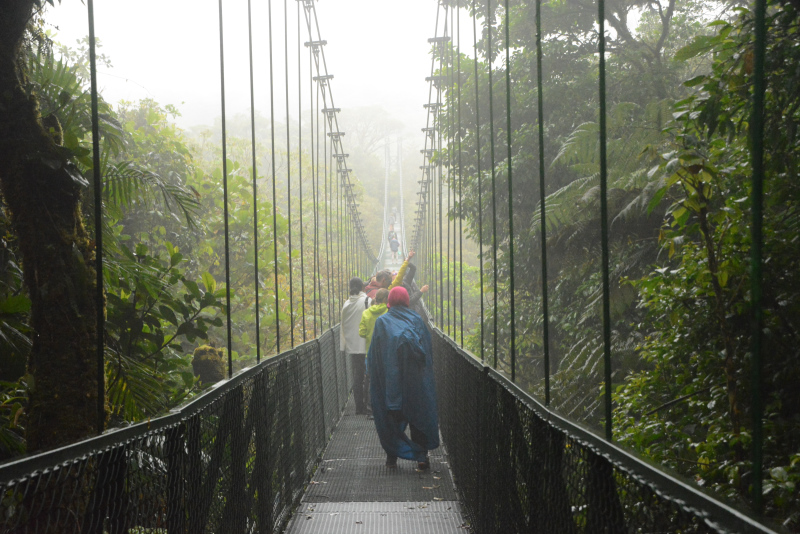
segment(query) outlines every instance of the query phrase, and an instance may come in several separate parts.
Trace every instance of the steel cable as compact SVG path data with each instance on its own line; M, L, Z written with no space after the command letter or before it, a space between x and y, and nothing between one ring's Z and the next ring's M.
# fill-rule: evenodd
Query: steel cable
M478 60L477 13L475 1L473 0L472 9L474 46L474 72L476 105L475 109L476 119L476 148L478 203L478 225L479 259L480 263L479 268L480 300L480 351L481 361L485 362L485 339L484 327L485 309L484 286L484 264L483 241L483 220L482 197L482 179L480 145L480 106Z
M221 100L221 128L222 142L223 192L225 259L226 301L228 377L232 377L232 332L231 309L230 272L229 233L228 184L227 175L227 146L225 92L224 44L222 0L218 1L219 12L220 70Z
M101 175L100 142L96 58L96 43L94 19L94 7L93 0L88 0L87 9L89 32L89 45L91 104L92 158L92 167L94 198L94 210L96 290L95 296L96 316L96 332L97 412L97 433L101 434L104 428L106 415L105 386L105 312L105 302L103 269L102 200L103 184Z
M251 141L252 173L253 207L253 232L254 254L254 278L255 300L254 306L255 316L256 358L257 363L260 362L261 351L260 334L259 270L258 225L257 173L256 141L255 118L254 83L252 31L251 0L248 0L248 34L250 97Z
M607 143L606 120L605 47L605 5L604 0L598 0L598 20L599 92L599 142L600 176L601 224L602 274L603 297L602 301L603 333L604 370L605 384L604 395L605 417L605 435L607 440L612 440L612 425L611 340L610 315L609 260L608 235L607 176Z
M497 368L498 361L497 346L498 315L497 292L497 248L496 183L494 126L493 73L492 33L494 17L491 7L491 0L487 0L487 17L486 21L487 39L487 59L488 75L490 147L491 181L492 244L493 297L493 368Z
M752 479L753 483L754 510L759 514L763 512L763 417L761 344L763 322L762 289L763 210L764 152L765 95L766 91L765 69L767 36L766 19L766 0L755 0L754 30L755 38L753 57L753 84L751 130L752 189L751 196L752 212L751 235L751 264L750 268L751 286L751 365L753 465Z
M297 5L297 41L298 63L298 173L299 203L300 260L301 294L302 334L303 342L307 342L307 328L306 313L305 290L305 271L304 222L303 193L303 180L302 123L302 68L300 3L298 0Z
M545 173L544 140L544 124L542 82L542 55L541 32L541 0L536 0L536 37L537 59L537 87L539 163L539 182L541 223L540 228L541 238L542 304L543 332L544 370L545 388L545 406L550 404L550 362L548 294L547 247Z
M288 7L287 0L284 0L284 34L285 56L285 92L286 110L287 176L287 216L288 266L289 286L290 346L295 347L294 334L295 323L294 314L293 278L292 243L292 227L291 206L292 202L291 189L291 167L292 161L291 157L290 124L289 81L289 67L288 24Z
M508 201L509 241L509 282L510 288L509 292L510 304L510 352L511 380L515 382L516 372L516 339L515 316L515 286L513 205L512 156L511 96L511 75L510 50L511 46L509 34L510 21L509 2L505 0L505 38L506 60L506 108L507 130L506 136L507 140L507 168Z
M460 40L460 12L457 18L457 69L458 74L457 93L457 112L458 134L458 191L459 199L458 203L459 245L459 295L460 317L460 344L463 349L464 342L464 308L463 285L463 265L464 261L463 254L463 188L462 133L461 108L461 63Z
M271 0L268 4L269 63L270 81L270 116L272 184L273 244L274 286L275 296L274 305L276 336L276 353L280 353L280 323L279 300L279 274L278 253L277 210L276 175L275 148L274 96L273 52L272 17Z

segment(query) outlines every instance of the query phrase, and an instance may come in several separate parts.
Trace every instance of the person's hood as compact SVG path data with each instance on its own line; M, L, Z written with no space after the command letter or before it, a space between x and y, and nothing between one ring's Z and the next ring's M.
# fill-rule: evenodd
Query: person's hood
M349 302L355 302L359 299L363 297L366 297L366 295L363 291L355 295L350 295L349 299Z
M386 312L388 308L386 303L381 303L379 304L375 304L369 307L368 310L373 316L379 316Z

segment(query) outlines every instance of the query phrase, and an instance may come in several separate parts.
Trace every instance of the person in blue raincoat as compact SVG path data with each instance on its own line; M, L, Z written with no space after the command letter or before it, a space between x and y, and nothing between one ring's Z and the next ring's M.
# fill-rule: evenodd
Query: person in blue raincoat
M409 295L404 287L395 287L390 292L388 300L389 311L377 319L367 359L367 364L371 387L371 398L375 425L382 446L387 454L386 466L392 468L396 467L397 457L418 462L418 469L430 469L428 451L439 447L437 405L433 369L431 335L421 316L409 308ZM404 431L410 426L410 438Z

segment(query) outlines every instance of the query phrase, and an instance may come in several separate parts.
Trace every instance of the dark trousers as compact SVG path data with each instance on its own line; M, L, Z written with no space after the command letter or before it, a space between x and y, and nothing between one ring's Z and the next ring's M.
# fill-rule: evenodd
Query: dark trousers
M425 448L425 444L427 443L427 439L424 433L415 426L409 423L411 440L416 443Z
M368 393L368 389L365 385L366 370L365 357L367 355L363 354L349 354L351 362L352 380L356 414L367 414L367 409L368 401L367 397Z
M411 440L419 445L423 448L426 448L425 445L427 443L427 439L424 433L415 426L413 424L409 423L410 434ZM387 461L392 462L396 461L396 457L388 453L387 454Z

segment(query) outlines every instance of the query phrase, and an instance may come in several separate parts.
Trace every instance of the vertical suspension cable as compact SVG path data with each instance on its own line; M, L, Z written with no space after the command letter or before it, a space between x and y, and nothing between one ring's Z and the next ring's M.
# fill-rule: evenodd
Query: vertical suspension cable
M327 143L326 136L329 118L327 113L323 112L325 120L321 121L322 127L322 141L319 143L319 132L317 133L318 137L318 152L321 145L323 150L322 157L318 159L319 162L316 186L318 218L317 235L317 241L318 247L322 244L321 239L323 234L320 230L324 220L324 212L322 206L324 202L320 183L324 181L328 164L327 157ZM318 262L317 279L317 283L319 287L320 309L320 332L325 332L325 316L328 311L327 302L323 303L323 290L321 282L322 262L324 260L322 252L318 251L319 258ZM325 97L325 89L324 82L318 83L323 99L323 103L327 109L327 100Z
M228 362L228 378L232 377L232 332L231 309L230 274L229 231L228 193L227 172L226 118L225 95L224 49L223 17L222 0L219 0L219 28L220 50L221 94L221 117L223 180L224 224L225 238L225 264L226 298L227 338Z
M271 0L268 3L269 50L270 92L271 150L272 176L272 202L273 224L273 255L274 267L275 313L276 335L276 353L280 353L279 281L278 247L277 220L277 209L275 147L274 102L273 51L272 20Z
M604 394L605 416L605 436L608 441L612 440L611 367L611 347L609 269L607 187L606 112L605 55L605 5L604 0L598 0L598 23L599 27L598 40L599 68L599 131L601 206L602 279L603 293L602 313L603 319L603 339L605 386Z
M454 337L455 333L451 333L451 323L454 328L454 321L451 321L451 314L454 310L453 302L454 296L454 291L451 296L451 278L453 278L451 271L451 259L454 257L450 255L450 220L452 180L453 180L453 155L452 150L454 145L453 128L453 116L451 107L448 103L448 125L450 132L450 136L448 136L448 166L447 199L447 272L448 276L447 291L448 302L447 319L447 332ZM450 77L449 92L451 96L450 101L452 101L452 90L454 81L453 62L453 54L452 37L451 39L449 49L450 54L448 68ZM450 33L452 33L455 8L450 9Z
M516 368L516 352L515 303L514 237L513 212L512 158L511 98L510 55L510 36L509 28L510 24L509 1L505 0L505 32L506 64L506 85L507 159L508 172L507 170L509 238L509 281L510 289L509 293L510 301L510 342L511 380L515 382Z
M317 53L315 48L312 44L309 48L309 81L310 113L311 173L312 213L313 220L312 235L312 273L317 273L315 229L317 224L316 215L316 199L314 195L314 182L317 164L315 150L315 137L314 133L315 119L318 121L318 109L314 107L313 54ZM312 274L312 290L311 295L313 307L312 308L313 328L314 338L317 338L317 296L315 274Z
M493 13L491 7L491 0L487 0L487 50L488 74L489 108L490 145L491 179L492 234L493 299L493 366L496 370L498 361L497 346L498 308L497 301L497 239L496 216L496 177L493 111L493 88L492 63L493 59L492 46Z
M325 164L323 168L323 188L324 198L323 196L324 209L323 218L325 222L325 236L329 235L328 210L328 180L330 169L330 164L328 152L328 143L327 128L328 124L327 121L323 124L323 138L324 148L323 153ZM326 295L328 315L328 328L331 328L333 324L333 317L331 308L330 287L330 260L328 252L328 245L329 239L325 238L326 284Z
M460 11L457 20L457 68L458 74L457 97L458 146L458 193L459 199L458 203L459 247L459 301L460 321L459 325L460 331L460 344L463 349L464 342L464 310L463 287L463 181L462 142L461 99L461 87L462 83L460 43Z
M102 434L105 423L105 376L104 353L105 306L104 291L103 265L102 210L102 198L103 186L100 168L100 142L96 58L96 43L94 23L94 11L93 0L88 0L87 8L88 14L91 93L91 109L92 131L94 205L95 229L95 249L96 289L95 299L96 313L96 337L97 407L97 434Z
M428 210L429 214L428 243L430 260L429 261L429 269L430 277L434 282L434 289L431 301L434 312L433 318L435 322L436 315L435 312L435 306L438 301L438 286L435 282L436 271L435 267L435 186L434 177L435 179L435 172L431 168L428 175L429 185L429 201ZM432 136L431 145L435 150L435 136Z
M303 186L303 177L302 173L303 163L302 140L302 67L301 38L301 20L300 3L298 0L297 5L297 40L298 62L298 176L299 198L299 210L300 252L301 303L302 325L302 332L303 342L307 342L306 319L305 290L305 265L304 258L305 254L304 241ZM291 226L291 219L289 223Z
M479 253L480 267L479 271L480 297L480 351L481 361L485 362L484 318L485 314L484 283L484 264L483 241L482 192L482 179L480 145L480 124L479 101L479 82L478 59L477 18L477 13L475 0L473 0L472 5L473 30L474 66L475 88L476 106L475 110L476 118L476 154L478 186L478 199Z
M350 189L348 186L346 200L347 220L348 244L348 277L353 277L355 273L354 252L354 246L353 248L354 238L353 217L350 193Z
M346 287L343 287L345 296L349 294L348 289L348 282L350 277L349 272L349 237L348 216L348 212L346 204L346 190L344 178L340 178L341 196L340 200L341 212L342 239L343 261L343 281Z
M443 79L437 84L437 100L438 104L437 109L436 133L438 138L438 152L440 156L438 159L438 179L439 183L437 216L439 229L439 237L438 241L439 247L439 281L438 285L439 317L439 327L444 331L444 288L443 265L443 227L442 212L443 204L442 200L443 190L443 162L441 157L443 148L442 141L442 87ZM444 43L441 43L439 62L441 72L444 61ZM448 31L447 24L447 12L449 7L445 5L445 28L444 35L446 36Z
M291 188L291 169L290 128L289 78L288 31L288 7L287 0L284 0L284 30L285 52L285 90L286 112L286 132L287 154L287 224L288 233L287 237L288 243L288 264L289 284L290 346L293 348L295 344L294 335L295 322L294 315L293 282L292 239L292 226L291 207L292 203Z
M344 277L342 250L343 243L342 192L340 174L341 173L337 172L335 181L336 185L336 194L337 232L337 266L338 288L340 300L337 310L342 308L345 297L343 275Z
M255 313L256 345L256 361L260 362L261 351L260 348L260 328L259 273L258 256L259 252L258 243L258 211L257 188L257 167L255 121L254 100L254 80L252 34L251 0L248 0L248 35L249 53L250 97L251 111L250 115L251 123L251 145L252 167L253 211L253 237L254 247Z
M320 197L319 196L319 185L321 160L320 157L320 122L324 122L324 117L319 116L320 91L321 93L321 82L316 82L316 110L317 116L316 129L314 133L316 140L315 150L316 166L314 174L314 179L312 183L314 203L314 254L315 258L314 262L315 268L314 272L315 296L315 302L317 306L317 313L315 316L315 337L324 331L324 316L322 307L320 286L319 283L320 263L319 248L319 227L320 223L319 208ZM317 332L317 322L319 327Z
M763 145L766 83L765 76L766 39L766 0L756 0L754 8L755 14L755 33L753 87L753 105L751 122L752 180L751 269L751 297L752 317L751 334L753 430L753 486L754 508L757 513L763 513L763 404L761 387L762 379L762 369L761 348L763 319L762 298L762 256L763 238L762 234L763 212L764 150Z
M549 333L548 286L547 261L547 246L545 172L544 141L544 133L542 81L542 57L541 14L541 0L536 0L536 36L537 58L537 89L539 152L539 179L541 224L540 228L541 240L542 301L544 364L545 390L545 405L548 406L550 402L550 366Z

